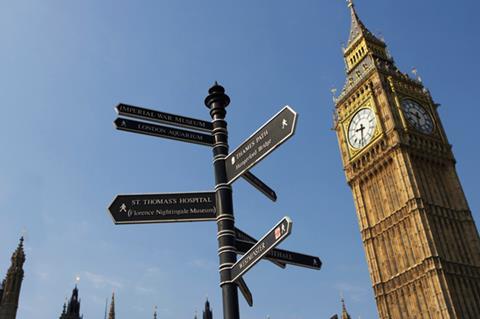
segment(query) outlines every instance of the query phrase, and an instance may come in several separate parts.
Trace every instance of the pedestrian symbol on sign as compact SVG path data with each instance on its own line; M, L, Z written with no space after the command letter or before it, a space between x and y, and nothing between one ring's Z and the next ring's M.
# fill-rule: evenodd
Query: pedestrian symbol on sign
M275 239L277 239L281 236L281 232L280 227L277 227L275 230Z

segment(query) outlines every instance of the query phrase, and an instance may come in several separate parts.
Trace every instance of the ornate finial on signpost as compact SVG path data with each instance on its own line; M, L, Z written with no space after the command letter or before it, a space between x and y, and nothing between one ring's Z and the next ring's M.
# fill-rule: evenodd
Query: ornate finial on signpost
M225 94L225 89L215 81L215 84L208 90L209 94L205 99L205 105L209 108L211 109L211 113L215 107L214 103L218 102L222 105L222 109L223 109L229 105L230 101L230 100L229 96Z

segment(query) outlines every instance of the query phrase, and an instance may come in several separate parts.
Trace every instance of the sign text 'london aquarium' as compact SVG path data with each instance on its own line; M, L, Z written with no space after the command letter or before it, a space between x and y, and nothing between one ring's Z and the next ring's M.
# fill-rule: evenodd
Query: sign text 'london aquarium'
M114 123L117 129L120 130L160 137L188 142L198 144L213 146L213 136L209 134L204 134L196 132L164 126L132 120L121 118L117 118Z

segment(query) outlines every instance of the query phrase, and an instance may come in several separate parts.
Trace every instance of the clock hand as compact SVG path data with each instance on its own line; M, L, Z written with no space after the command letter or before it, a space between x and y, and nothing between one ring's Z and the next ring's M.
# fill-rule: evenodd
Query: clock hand
M413 114L417 119L418 123L420 123L421 119L421 117L419 113L417 112L413 113Z
M364 141L363 132L365 128L362 123L361 125L360 123L360 128L356 130L356 132L360 131L361 135L361 137L360 141L363 147L364 144Z
M356 132L361 131L362 133L365 128L363 125L364 124L361 124L359 129L356 129Z

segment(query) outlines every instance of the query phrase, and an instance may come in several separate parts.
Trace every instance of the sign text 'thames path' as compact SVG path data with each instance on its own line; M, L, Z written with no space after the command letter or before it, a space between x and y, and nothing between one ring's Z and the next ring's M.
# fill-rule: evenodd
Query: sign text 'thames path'
M294 134L296 124L297 114L292 108L286 106L258 130L249 138L236 149L227 156L225 160L226 171L228 183L231 183L256 164Z

